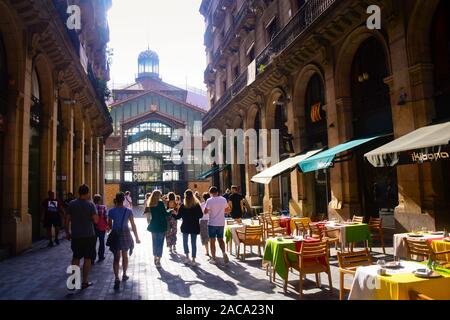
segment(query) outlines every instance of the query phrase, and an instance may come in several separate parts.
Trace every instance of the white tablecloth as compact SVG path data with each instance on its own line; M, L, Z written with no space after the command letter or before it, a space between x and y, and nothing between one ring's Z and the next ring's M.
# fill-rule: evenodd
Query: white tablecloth
M417 240L441 239L443 238L443 236L427 234L423 235L423 237L409 237L408 236L406 232L401 234L394 234L393 241L394 252L394 256L401 258L407 258L407 249L403 239L407 238Z
M356 273L354 277L352 287L349 296L349 300L373 300L376 298L375 291L377 284L377 280L381 277L376 273L381 268L377 264L372 266L362 267L357 268ZM411 273L416 270L425 268L424 265L416 262L408 261L401 261L401 263L404 268L398 269L387 269L387 274L404 274Z
M245 226L249 225L259 225L259 221L253 220L253 224L251 219L244 219L246 220L242 220L242 224L238 224L228 225L229 228L232 235L232 241L236 248L239 244L239 240L237 232L237 230L243 231L245 230Z

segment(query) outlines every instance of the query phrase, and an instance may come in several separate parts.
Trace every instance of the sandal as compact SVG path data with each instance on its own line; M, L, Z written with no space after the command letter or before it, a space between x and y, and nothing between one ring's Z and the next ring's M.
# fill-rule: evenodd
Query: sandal
M83 290L93 285L93 282L88 282L86 283L82 283L82 285L81 289Z
M123 281L125 282L126 281L129 279L129 276L125 275L123 275L122 280Z

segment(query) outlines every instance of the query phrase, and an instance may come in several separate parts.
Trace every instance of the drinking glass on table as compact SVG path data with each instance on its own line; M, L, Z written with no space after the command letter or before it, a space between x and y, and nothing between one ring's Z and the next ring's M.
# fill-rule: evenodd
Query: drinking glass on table
M381 266L381 267L385 265L386 263L386 261L382 259L380 259L377 261L377 265Z

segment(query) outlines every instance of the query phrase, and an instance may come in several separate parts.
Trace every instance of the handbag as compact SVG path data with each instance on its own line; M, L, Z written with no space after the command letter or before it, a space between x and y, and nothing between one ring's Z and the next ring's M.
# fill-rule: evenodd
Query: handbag
M109 233L106 244L110 249L110 251L114 252L117 249L120 237L120 232L122 229L118 230L113 230ZM121 225L120 223L121 229L123 226L123 222L125 217L126 209L126 207L122 216Z

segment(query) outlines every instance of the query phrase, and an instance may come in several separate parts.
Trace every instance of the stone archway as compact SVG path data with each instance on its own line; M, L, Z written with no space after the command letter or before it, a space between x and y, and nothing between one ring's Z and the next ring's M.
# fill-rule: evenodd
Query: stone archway
M432 25L432 19L429 17L433 17L441 1L442 0L418 0L409 19L409 23L407 29L407 34L408 56L410 67L420 63L432 63L430 34Z
M262 206L262 198L260 202L260 197L261 193L264 193L264 186L253 182L251 182L251 178L258 173L256 167L255 159L251 159L255 156L257 156L258 150L258 140L257 136L255 140L247 137L245 139L245 163L246 161L245 170L246 192L246 196L247 200L252 207L257 205ZM255 129L257 134L259 134L258 129L256 122L261 119L261 111L258 104L253 104L247 111L244 123L244 133L246 130ZM254 148L255 154L254 156L250 150Z
M6 103L4 109L4 117L5 130L3 134L4 143L0 152L2 158L0 178L1 187L0 206L0 242L9 247L14 255L30 247L32 242L31 217L28 213L28 196L27 191L28 181L27 177L28 171L28 155L24 150L28 144L29 126L28 128L30 101L29 97L30 91L29 80L31 63L27 54L22 28L16 17L15 10L2 0L0 4L0 31L4 48L6 52L7 84ZM1 199L8 199L8 201L1 201Z
M326 90L323 72L320 67L314 64L308 64L301 70L296 79L293 96L294 100L294 105L295 129L294 133L295 149L298 151L310 151L316 148L324 147L328 145L328 131L326 111ZM312 216L322 214L327 214L328 203L330 199L329 190L329 172L324 170L315 172L303 174L297 171L291 172L292 188L292 197L297 202L299 211L305 216ZM324 110L321 111L322 119L315 122L311 119L310 108L319 101ZM320 140L318 136L324 136Z
M368 30L365 26L361 26L349 34L338 51L336 62L335 82L336 104L336 120L335 124L338 138L336 144L345 142L354 138L353 117L352 84L351 80L354 61L357 53L365 42L370 39L375 39L380 46L386 60L386 69L388 75L392 74L392 70L389 47L384 31ZM329 209L329 214L337 215L345 219L350 218L353 214L362 212L361 202L359 188L359 184L354 174L358 168L356 161L354 160L337 163L334 168L330 170L331 180L331 188L332 200L337 204L333 209ZM358 155L354 157L362 157Z
M270 165L284 159L280 159L280 155L282 139L281 138L283 130L287 129L287 104L285 103L287 95L283 88L277 87L268 95L262 114L262 128L268 130L267 155L272 158ZM283 177L278 177L273 179L269 184L265 186L264 200L263 201L265 211L272 211L283 210L283 207L288 208L289 204L289 200L291 196L289 190L290 185L290 181L283 181ZM272 150L272 138L270 130L278 128L280 137L279 150ZM272 151L276 152L278 154L274 154ZM289 177L286 178L290 180Z

